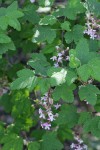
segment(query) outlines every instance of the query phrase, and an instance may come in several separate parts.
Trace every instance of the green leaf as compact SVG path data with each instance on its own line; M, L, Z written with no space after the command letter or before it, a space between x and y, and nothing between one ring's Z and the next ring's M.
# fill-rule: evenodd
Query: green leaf
M90 61L88 62L90 63L88 63L91 70L92 70L91 73L92 78L98 81L100 81L100 59L99 58L95 58Z
M62 29L67 31L71 31L70 27L71 25L69 21L65 21L65 22L61 24L61 27Z
M82 81L83 80L84 82L88 82L86 81L90 78L91 72L91 67L90 69L89 65L85 64L81 66L77 69L78 74Z
M85 9L83 5L80 0L72 0L68 1L65 7L65 8L58 9L54 14L57 18L58 17L64 16L71 20L75 20L77 16L77 14L79 14L85 12Z
M97 57L97 54L94 52L89 52L89 45L87 40L83 38L79 41L79 42L76 47L76 56L81 62L81 64L85 64L89 62L89 60L93 59L93 58Z
M55 47L56 43L51 43L53 44L46 45L45 48L44 47L42 51L44 54L48 54L54 52L56 50Z
M87 84L89 85L83 86L81 87L79 91L79 96L82 101L85 100L92 105L95 105L97 100L97 94L100 94L100 90L95 86L91 84Z
M97 53L93 52L89 52L89 46L88 41L84 38L80 39L80 40L76 47L76 56L81 62L81 64L85 64L89 62L91 60L96 57L98 57Z
M89 41L89 48L91 52L97 52L99 49L99 41L91 39L89 39L88 43Z
M98 95L97 100L97 102L95 106L94 107L94 108L96 112L100 112L100 95Z
M3 146L2 150L9 150L7 149L12 150L22 150L23 148L23 142L22 138L21 138L18 136L14 134L10 134L6 135L2 138L1 143L5 145Z
M71 140L69 141L73 140L73 134L71 128L70 130L66 124L59 126L58 132L58 136L63 143L65 140Z
M7 51L10 50L15 50L16 49L14 44L12 40L10 43L6 43L0 44L0 55L1 55Z
M34 72L28 69L24 69L22 70L21 70L17 73L19 78L12 82L11 85L11 89L13 90L27 88L31 90L32 89L33 89L36 84L36 77L34 76Z
M37 12L36 13L36 9L35 5L30 4L30 5L25 6L23 10L24 14L23 20L24 19L32 23L33 24L35 24L39 22L40 18Z
M42 42L47 41L49 44L53 42L56 37L56 31L55 30L50 28L51 27L45 27L39 26L39 27L35 29L35 33L32 39L33 44L34 43L38 42Z
M71 51L70 49L69 56L70 57L69 64L70 68L76 68L80 66L81 64L80 60L76 57L76 51L72 49Z
M17 1L14 1L11 5L6 8L0 8L0 27L2 30L6 30L8 26L9 25L15 29L19 31L20 31L21 28L20 25L19 21L17 19L23 16L23 13L22 12L18 10L18 6Z
M76 107L72 105L68 105L64 104L63 106L62 104L61 111L60 110L59 115L55 122L57 123L57 125L67 124L68 127L71 128L75 126L77 124L78 120L78 116Z
M83 35L84 27L80 25L75 25L72 30L71 30L67 32L66 33L64 37L65 37L66 44L67 43L69 44L74 41L76 44L82 37L83 39Z
M31 132L31 137L33 137L34 136L36 140L39 140L37 141L41 140L42 137L46 131L44 130L38 129L36 129Z
M75 71L69 70L67 72L66 81L68 85L70 85L77 79L77 75L76 75Z
M4 32L0 30L0 45L4 43L10 43L11 42L11 38L4 33Z
M89 59L88 60L89 53L87 57L86 55L87 58L87 61L89 61L88 64L85 64L81 66L77 69L78 74L82 80L86 82L90 77L91 77L96 80L100 81L100 75L99 77L100 71L100 64L99 66L100 62L99 58L97 58L91 59L93 58ZM80 59L83 59L81 54ZM86 72L85 74L83 73Z
M99 126L100 120L100 116L97 116L93 118L88 120L84 125L83 127L85 132L90 132L95 136L99 138L100 138L100 130Z
M81 112L80 115L78 123L81 124L85 124L85 122L91 119L91 114L88 112Z
M68 1L68 4L66 5L65 12L67 17L72 20L76 19L77 14L83 13L85 10L83 5L80 0L72 0ZM67 5L68 5L68 6L67 7Z
M33 68L35 69L35 73L41 75L39 74L46 75L47 75L47 70L49 69L50 65L47 61L45 56L41 53L37 54L39 53L35 53L32 55L32 59L28 61L28 65L29 65Z
M7 94L3 94L0 98L0 105L4 107L5 111L9 113L11 112L12 108L11 96Z
M66 81L65 79L67 75L67 70L65 69L52 67L52 69L51 67L48 71L48 76L50 76L50 81L52 86L54 86L62 84Z
M22 69L23 69L23 65L22 64L18 62L19 63L14 64L9 70L7 73L8 78L11 80L17 78L17 74L14 73L17 72Z
M99 16L100 14L100 1L94 0L88 0L87 3L88 3L89 11L90 11L96 15L97 16Z
M13 42L9 36L8 36L6 32L0 29L0 55L1 55L7 51L9 50L7 49L14 50L15 50L15 46Z
M40 78L39 80L38 78L38 82L37 85L38 83L38 88L39 88L42 94L44 94L49 90L50 86L50 79L46 78Z
M0 120L0 144L1 142L1 141L4 136L5 130L4 126L4 122L1 122Z
M30 142L28 145L28 150L40 150L40 144L37 142Z
M61 85L56 87L53 93L53 98L56 102L57 101L61 98L65 101L69 103L72 103L74 101L74 97L73 92L75 89L76 88L74 84L72 84L69 86L65 83Z
M88 61L89 50L89 46L87 40L85 39L81 39L77 45L76 50L76 54L77 58L81 61L82 64L85 63L89 62Z
M15 29L19 31L21 30L21 26L18 20L16 19L12 19L14 20L9 20L9 25Z
M56 17L52 15L47 15L49 16L46 16L40 20L39 25L51 25L55 24L57 20L56 21Z
M30 99L28 98L29 96L29 91L27 90L21 90L19 91L13 91L13 96L12 94L11 100L13 104L12 110L11 114L14 119L14 125L9 128L9 133L18 133L18 135L20 131L21 132L22 130L30 132L29 131L30 127L32 127L33 123L32 115L33 115L34 108L32 106Z
M63 145L62 144L57 138L57 136L55 132L46 132L48 133L44 134L42 140L43 140L41 146L41 150L62 150L63 149ZM50 144L51 143L53 144Z
M29 76L29 73L31 77L32 76L34 75L34 71L32 71L29 69L23 69L17 72L18 77L23 77L24 75Z
M12 110L12 115L15 119L18 118L22 117L23 119L29 117L31 113L31 104L30 99L27 98L23 95L19 96L19 97L18 99L16 94L15 97L12 98L13 104L14 102Z

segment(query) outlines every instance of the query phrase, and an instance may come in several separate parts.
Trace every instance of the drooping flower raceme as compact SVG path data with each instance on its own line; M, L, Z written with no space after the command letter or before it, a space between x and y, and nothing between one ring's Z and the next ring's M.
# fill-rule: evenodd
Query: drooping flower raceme
M87 22L85 23L86 27L85 32L84 30L84 34L86 34L90 36L90 38L94 40L95 39L100 39L100 23L99 25L100 20L97 19L94 15L94 14L89 11L87 0L84 4L85 8L87 9L86 14L86 18Z
M85 24L86 26L86 31L85 29L84 34L87 34L91 37L90 38L94 40L95 39L100 39L100 32L99 34L100 30L100 25L98 24L98 20L94 18L93 14L92 14L88 12L86 15L87 23Z
M41 122L41 127L46 130L50 130L51 128L51 123L58 117L58 113L54 114L52 109L56 109L55 110L59 109L61 105L57 103L57 104L54 105L53 102L53 100L50 96L49 92L48 92L42 97L41 98L40 102L41 108L39 108L39 117L41 120L40 124Z
M75 137L76 143L72 143L70 147L72 150L87 150L87 145L84 144L82 139L81 139L77 136Z
M50 58L53 62L54 60L54 65L55 67L59 67L63 62L64 61L68 61L69 60L69 56L66 55L66 53L69 49L69 48L68 46L66 50L61 50L59 46L55 47L57 48L57 55Z

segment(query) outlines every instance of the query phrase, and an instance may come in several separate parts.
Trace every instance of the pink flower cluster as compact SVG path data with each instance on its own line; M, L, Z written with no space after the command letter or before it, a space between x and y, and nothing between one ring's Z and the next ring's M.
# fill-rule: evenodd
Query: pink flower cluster
M92 13L88 12L86 13L86 17L87 23L85 24L86 26L86 31L85 29L84 34L86 34L90 36L90 38L94 40L95 39L100 39L100 25L98 24L98 20L94 17Z
M55 110L56 108L56 110L60 108L61 105L57 103L56 105L53 104L53 100L50 96L50 92L47 92L42 98L41 96L41 101L40 102L41 108L39 108L39 118L41 118L41 127L46 130L50 130L51 128L51 123L58 117L58 113L55 114L54 115L52 110L53 106Z
M61 51L57 53L57 56L54 56L49 59L53 60L55 62L54 65L55 67L59 67L61 63L62 65L63 61L64 60L66 60L64 61L69 60L69 56L66 56L66 52L70 49L68 48L64 51L63 49L63 51L60 49L61 48L57 46L56 49L57 47L57 51Z
M87 150L87 144L86 146L83 142L83 140L82 140L77 136L76 135L75 139L77 143L72 143L70 147L71 147L72 150Z

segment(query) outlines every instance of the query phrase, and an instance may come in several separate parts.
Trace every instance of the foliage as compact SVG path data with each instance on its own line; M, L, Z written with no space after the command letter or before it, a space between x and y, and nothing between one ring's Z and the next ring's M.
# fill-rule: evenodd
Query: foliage
M80 137L89 133L94 136L100 138L100 115L98 115L100 112L100 54L99 50L100 46L100 0L85 0L85 2L78 0L69 0L60 6L53 0L27 0L22 2L20 1L14 1L4 0L0 2L1 7L0 10L0 85L0 107L2 107L5 114L10 116L11 120L8 122L0 116L0 143L2 150L21 150L25 149L32 150L60 150L64 149L64 142L68 141L72 141L77 132ZM82 131L78 131L78 127L81 127Z

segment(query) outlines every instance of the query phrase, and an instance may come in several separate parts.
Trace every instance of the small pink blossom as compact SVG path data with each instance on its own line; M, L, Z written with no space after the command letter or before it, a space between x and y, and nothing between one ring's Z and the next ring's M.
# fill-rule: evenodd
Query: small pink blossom
M58 56L61 57L62 55L62 53L58 53Z
M47 122L45 123L41 123L41 127L45 129L46 130L50 130L51 124Z
M67 61L71 59L70 58L69 56L66 56L66 59Z
M45 116L42 109L40 107L39 112L40 115L39 118L41 118L45 119Z
M42 97L41 98L42 101L47 101L48 95L48 93L44 93L46 94Z
M57 109L59 109L61 106L61 104L58 104L58 103L53 106Z
M56 67L59 67L59 64L58 63L54 63L55 68Z
M73 143L69 146L72 148L76 147L75 146L75 144Z
M48 120L52 122L53 121L55 120L54 116L50 110L48 113L48 118L49 116Z
M81 145L83 142L83 140L81 139L77 136L76 135L75 140L78 141Z
M57 56L52 56L54 57L49 58L54 61L57 60Z
M47 99L47 97L45 96L40 98L42 99L40 100L46 101Z
M63 57L59 56L58 58L58 62L62 63Z

